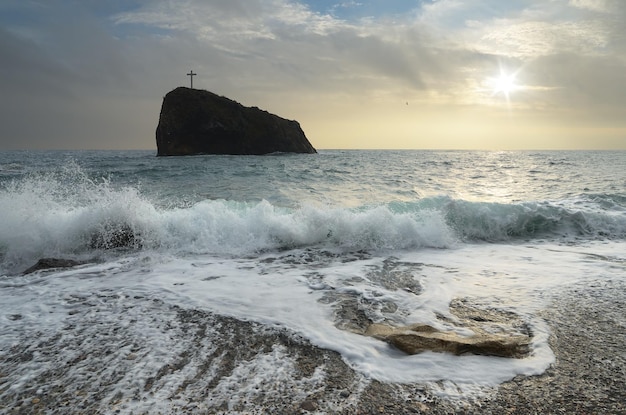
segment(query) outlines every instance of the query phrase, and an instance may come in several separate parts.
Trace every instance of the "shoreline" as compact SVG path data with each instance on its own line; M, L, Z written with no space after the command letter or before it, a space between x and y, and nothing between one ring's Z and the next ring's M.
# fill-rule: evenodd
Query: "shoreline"
M550 345L556 356L556 362L540 376L516 378L501 385L495 398L484 403L482 409L483 414L499 414L503 413L518 414L611 414L626 413L626 328L622 306L625 302L626 285L624 281L599 281L593 286L569 290L558 298L554 306L542 313L552 330Z
M194 414L259 413L287 414L304 413L373 414L423 413L428 414L613 414L626 412L626 327L622 319L626 285L624 281L598 281L590 287L573 287L560 295L542 314L551 329L550 343L557 361L540 376L519 377L504 383L487 395L468 396L452 399L438 397L428 384L392 384L369 380L349 368L338 353L318 348L299 336L284 329L267 327L260 324L169 305L155 299L136 298L134 303L120 308L117 295L100 293L74 298L74 309L61 333L37 338L26 336L10 350L0 352L0 412L8 414L64 414L87 413L105 414L182 413ZM129 322L146 326L168 342L151 345L131 331L127 323L113 319L117 312L136 316ZM157 371L154 360L161 364Z

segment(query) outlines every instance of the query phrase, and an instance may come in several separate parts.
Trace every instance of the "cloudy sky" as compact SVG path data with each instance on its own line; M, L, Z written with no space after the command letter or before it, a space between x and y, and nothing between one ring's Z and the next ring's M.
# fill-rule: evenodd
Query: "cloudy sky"
M156 149L155 132L163 96L175 87L189 85L188 70L196 72L194 87L212 91L248 106L257 106L300 123L315 148L555 149L626 148L626 1L620 0L243 0L4 0L0 1L0 149Z

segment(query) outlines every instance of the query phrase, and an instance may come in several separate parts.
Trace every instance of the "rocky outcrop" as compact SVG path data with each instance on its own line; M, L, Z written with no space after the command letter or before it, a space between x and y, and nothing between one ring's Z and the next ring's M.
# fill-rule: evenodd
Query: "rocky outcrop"
M96 232L92 234L89 246L93 249L103 249L107 250L111 249L130 248L142 248L142 240L138 234L130 225L122 223L107 223L100 228Z
M79 265L83 265L85 262L78 261L69 259L51 258L41 258L36 264L25 270L22 274L25 275L38 271L52 269L71 268Z
M304 153L317 153L307 139L298 122L285 119L255 107L246 107L236 102L208 91L179 87L168 93L164 98L156 132L157 156L171 156L205 154L257 155L279 152Z
M446 330L440 330L428 324L416 324L400 327L385 323L379 323L369 324L361 334L373 337L386 342L398 349L408 354L417 354L425 351L442 352L458 355L471 354L512 358L522 358L530 355L533 333L525 318L515 313L504 310L478 308L468 299L454 299L450 304L450 316L437 314L437 319ZM471 333L471 335L462 335L458 333Z
M530 340L529 336L519 335L515 336L480 333L468 337L447 331L440 331L428 325L417 325L402 327L393 327L381 324L372 324L367 330L365 334L385 341L408 354L417 354L425 351L444 352L451 353L456 355L471 354L515 358L528 356Z

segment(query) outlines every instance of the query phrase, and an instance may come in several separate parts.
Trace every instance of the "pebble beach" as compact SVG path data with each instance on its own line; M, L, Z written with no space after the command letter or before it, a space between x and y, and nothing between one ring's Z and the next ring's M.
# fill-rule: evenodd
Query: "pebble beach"
M170 306L154 299L145 299L142 311L170 315L173 321L161 329L172 342L183 342L184 346L174 358L162 362L160 369L138 382L127 382L128 377L153 356L141 339L131 339L125 335L126 327L113 320L98 323L98 331L107 333L94 344L89 344L89 332L94 329L87 324L68 325L62 332L50 338L31 338L0 354L0 393L3 397L0 412L4 414L260 414L406 414L620 414L626 412L626 329L621 302L616 302L616 293L624 300L625 286L624 282L611 282L579 291L575 289L562 294L543 314L551 329L550 344L556 356L556 362L541 376L520 376L495 388L443 397L438 393L436 384L395 384L366 379L346 365L339 354L313 346L303 338L282 329L199 311ZM117 307L115 295L75 299L91 306L78 308L75 321L89 322L89 314ZM263 364L264 356L276 355L286 363L275 368L278 374L259 377L257 371L272 371ZM32 366L48 367L27 383L16 386L18 375L26 376ZM72 359L68 359L67 349L77 351ZM580 305L591 301L595 305L591 308ZM88 345L89 352L78 352ZM254 375L257 379L254 384L249 381ZM174 389L172 379L178 379Z

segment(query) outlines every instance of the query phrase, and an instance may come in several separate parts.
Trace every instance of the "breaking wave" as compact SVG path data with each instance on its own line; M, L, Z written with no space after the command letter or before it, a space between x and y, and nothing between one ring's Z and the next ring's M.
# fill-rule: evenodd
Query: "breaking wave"
M15 270L40 258L52 256L93 256L99 253L120 250L154 250L177 255L197 254L244 255L262 251L317 246L350 250L401 250L425 248L448 248L460 243L471 243L476 241L499 242L521 239L575 237L623 239L626 235L626 200L608 195L583 195L575 202L532 202L505 204L466 201L443 196L420 199L413 202L395 202L355 208L306 205L295 208L278 207L267 201L247 203L224 200L204 200L197 203L164 208L157 200L150 200L141 193L139 186L115 188L107 179L92 180L72 166L55 174L35 175L6 183L0 190L0 271Z

